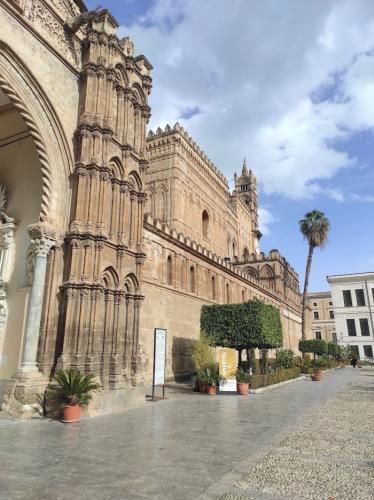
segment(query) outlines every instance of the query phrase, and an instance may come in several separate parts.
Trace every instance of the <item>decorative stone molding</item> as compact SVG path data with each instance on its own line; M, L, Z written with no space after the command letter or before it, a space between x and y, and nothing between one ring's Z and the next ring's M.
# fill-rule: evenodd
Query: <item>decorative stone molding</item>
M29 0L25 7L24 13L26 18L45 39L70 63L78 70L80 69L81 57L81 45L77 38L68 33L65 29L62 21L51 8L48 8L46 4L41 0ZM65 2L54 0L53 5L67 8Z
M8 83L0 75L0 88L8 97L24 119L30 133L33 138L38 154L41 165L42 179L42 192L41 213L41 217L47 217L48 215L51 203L52 183L52 178L47 151L46 151L42 137L38 128L33 118L18 95Z

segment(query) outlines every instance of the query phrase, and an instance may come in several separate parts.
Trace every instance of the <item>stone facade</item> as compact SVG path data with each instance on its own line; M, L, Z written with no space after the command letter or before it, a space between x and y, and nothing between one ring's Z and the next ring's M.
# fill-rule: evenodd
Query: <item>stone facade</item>
M312 330L313 338L318 338L330 342L337 342L336 330L333 306L332 297L330 292L315 292L307 294L311 311Z
M73 368L96 374L104 389L96 395L92 410L98 412L114 410L144 399L144 384L151 382L154 328L164 326L168 329L168 377L175 377L191 371L189 347L199 333L199 316L202 303L235 302L257 297L280 308L285 332L285 345L296 348L300 334L301 313L297 274L275 249L266 257L259 249L256 178L244 162L241 175L235 177L235 190L230 193L227 181L179 124L145 134L150 115L151 65L144 56L135 56L132 40L116 36L118 24L107 10L88 12L81 0L3 0L0 5L0 196L1 211L0 238L0 376L4 393L3 412L28 415L40 410L35 398L44 392L52 373L59 368Z

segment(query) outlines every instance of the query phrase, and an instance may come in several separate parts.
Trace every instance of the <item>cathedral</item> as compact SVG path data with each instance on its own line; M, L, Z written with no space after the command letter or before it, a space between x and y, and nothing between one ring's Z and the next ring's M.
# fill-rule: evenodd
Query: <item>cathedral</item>
M96 375L103 386L88 407L93 414L114 411L144 401L146 388L152 380L154 328L167 329L167 378L173 380L192 374L191 344L200 334L200 311L202 304L235 303L257 298L280 309L285 347L296 350L301 334L301 301L297 274L275 248L266 256L260 249L256 177L243 160L232 192L225 177L179 123L146 133L151 111L148 101L152 86L152 65L144 55L136 55L131 38L117 38L118 23L107 9L88 12L82 0L0 0L0 393L2 413L25 417L41 410L37 401L44 397L55 370L71 368Z

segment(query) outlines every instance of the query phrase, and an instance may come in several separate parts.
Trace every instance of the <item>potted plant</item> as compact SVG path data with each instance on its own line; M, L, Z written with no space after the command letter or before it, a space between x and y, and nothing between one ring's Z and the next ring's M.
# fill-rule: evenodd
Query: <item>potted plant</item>
M314 371L311 377L313 381L320 381L322 377L322 369L325 365L325 360L323 359L318 359L314 361Z
M236 373L237 389L237 393L240 395L248 395L250 378L250 375L241 369L239 368Z
M66 423L78 422L80 420L82 412L82 407L87 405L92 396L91 392L100 388L100 385L94 381L95 376L92 374L85 375L78 371L72 370L68 370L64 371L60 370L55 373L54 379L57 384L54 389L60 394L62 402L63 417L62 421Z
M205 392L209 395L215 395L217 390L217 386L221 383L226 381L226 379L220 375L218 370L216 366L207 367L201 371L200 375L201 379L205 384Z

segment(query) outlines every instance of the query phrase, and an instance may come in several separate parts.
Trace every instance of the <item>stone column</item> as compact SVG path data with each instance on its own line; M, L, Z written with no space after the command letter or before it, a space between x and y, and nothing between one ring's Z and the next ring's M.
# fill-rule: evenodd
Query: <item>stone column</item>
M19 372L38 372L36 362L39 334L43 302L43 297L48 254L51 248L55 245L55 241L48 238L42 237L40 238L31 240L31 246L33 247L35 258L35 264L33 280L27 318L24 343L23 354Z

